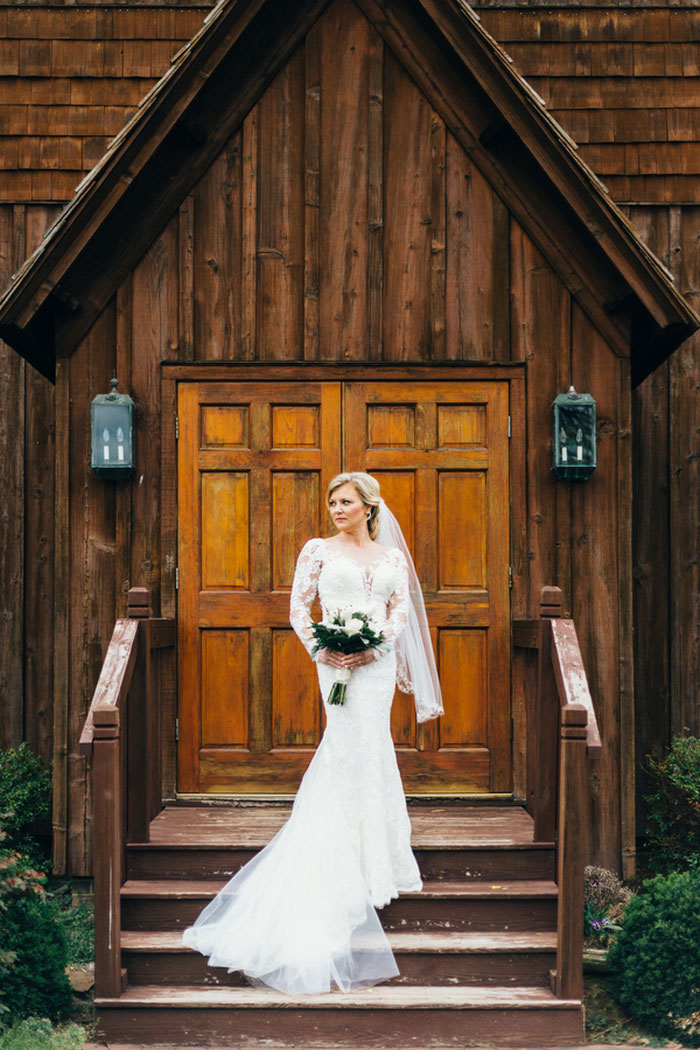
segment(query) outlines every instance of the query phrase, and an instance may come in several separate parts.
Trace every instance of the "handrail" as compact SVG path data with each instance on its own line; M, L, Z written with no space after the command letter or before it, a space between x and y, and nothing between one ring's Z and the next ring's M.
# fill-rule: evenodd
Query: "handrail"
M136 661L139 619L120 619L116 622L107 652L80 737L79 752L90 756L93 752L94 726L94 712L97 707L109 707L118 708L124 704L131 682Z
M602 752L601 737L584 667L575 626L573 620L550 619L552 638L551 656L561 704L580 705L585 708L587 715L587 753L589 758L598 759Z
M128 594L128 618L117 620L80 738L80 752L93 758L94 891L95 913L95 990L97 996L119 996L122 985L120 931L120 889L126 877L126 845L128 841L148 842L150 822L161 808L160 658L154 657L153 651L171 649L175 644L175 621L170 619L157 619L150 616L150 592L145 588L132 588Z
M588 761L597 759L602 751L601 737L573 620L562 618L562 593L559 588L546 587L542 590L539 620L516 620L513 625L513 643L518 648L537 651L537 687L528 742L535 752L530 766L534 783L527 785L536 842L555 842L558 892L557 930L557 964L553 979L554 993L561 998L582 998L583 903L583 870L587 860L589 799Z

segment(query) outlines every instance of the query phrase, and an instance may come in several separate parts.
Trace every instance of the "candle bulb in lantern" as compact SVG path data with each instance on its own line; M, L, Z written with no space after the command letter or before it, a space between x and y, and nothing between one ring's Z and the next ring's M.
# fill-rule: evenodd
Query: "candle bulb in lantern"
M124 432L120 426L117 431L117 438L118 446L117 450L118 460L122 462L124 461Z
M562 462L567 462L568 458L568 453L566 441L566 433L563 426L560 431L560 438L561 456Z
M105 428L102 435L103 441L103 455L105 461L109 461L109 445L110 437L107 428Z
M582 442L583 438L582 429L578 428L576 436L577 448L577 460L582 462L583 458L583 451Z

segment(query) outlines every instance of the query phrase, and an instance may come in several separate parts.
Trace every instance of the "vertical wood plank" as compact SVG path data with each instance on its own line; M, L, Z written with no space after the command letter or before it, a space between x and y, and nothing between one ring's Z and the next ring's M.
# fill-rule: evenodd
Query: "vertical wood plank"
M159 615L161 598L160 593L161 561L160 557L161 383L160 359L170 355L178 340L178 220L175 216L133 272L132 339L134 346L132 357L132 395L136 402L136 472L132 486L131 563L130 586L144 586L150 590L154 614Z
M257 206L258 184L258 107L256 104L245 119L243 126L242 176L241 263L241 308L242 312L241 331L241 359L250 360L257 356L256 328L257 322Z
M115 617L126 616L127 594L130 586L131 566L131 526L132 484L115 486L115 520L116 540L115 563L115 594L116 602ZM122 391L131 392L132 365L133 295L132 277L130 273L118 290L116 297L116 373Z
M446 243L447 238L446 223L446 130L442 119L433 112L431 120L431 193L430 210L432 222L431 257L430 307L432 352L431 360L443 360L446 355Z
M383 324L382 320L384 272L383 265L384 212L384 45L380 38L370 37L373 44L368 53L368 88L369 92L368 143L368 322L369 328L367 354L368 360L380 360L382 356L382 340Z
M194 283L194 352L197 360L233 360L241 355L241 265L240 256L241 234L241 146L242 134L239 130L229 141L194 190L193 195L195 234L193 255Z
M54 538L55 416L54 385L32 367L25 368L25 468L24 647L24 735L33 751L40 756L48 769L52 759L53 699L51 686L53 670ZM26 214L26 250L28 255L38 244L45 229L59 211L56 207L33 206Z
M298 49L267 89L258 104L258 172L257 259L257 350L260 360L292 360L302 358L304 341L304 148L304 47Z
M179 283L179 300L180 314L178 360L189 361L194 359L195 336L194 307L195 286L194 281L194 222L195 208L193 195L189 194L179 208L179 235L178 239Z
M2 467L0 522L3 540L0 544L0 651L3 655L0 665L0 747L18 747L23 738L24 713L23 646L25 495L24 485L25 421L25 362L15 351L2 344L0 348L0 375L3 379L0 406L0 460ZM3 208L0 246L3 284L7 284L11 274L23 261L25 253L25 208L17 205L12 211Z
M319 356L319 314L320 280L319 254L320 246L320 152L321 118L321 26L317 21L311 28L305 40L305 130L304 139L305 161L305 201L304 234L305 238L304 273L304 360L316 360Z
M70 617L70 697L68 730L68 869L75 874L89 874L92 851L92 780L88 773L86 760L77 753L77 743L111 635L115 617L115 511L114 488L97 479L90 467L90 402L97 392L108 390L115 363L116 311L113 299L70 359L70 416L71 438L70 487L70 606L77 612Z
M633 571L632 520L630 510L633 504L631 391L630 362L625 359L619 362L617 397L618 401L617 478L618 511L616 536L620 577L618 611L619 690L620 722L621 794L620 802L621 822L622 876L628 880L635 874L636 832L635 811L636 807L635 718L633 611L632 579Z
M324 356L336 360L365 358L367 353L368 325L367 270L368 266L368 145L369 97L368 67L370 61L376 62L381 46L375 32L354 5L335 1L322 17L321 110L321 196L320 263L320 333Z
M508 273L509 251L508 212L452 134L448 132L446 162L447 196L447 243L448 247L446 285L447 341L447 358L477 361L505 360L509 357L509 330Z
M617 539L619 527L618 514L630 512L619 504L618 487L619 361L576 304L572 312L572 374L577 389L591 392L597 400L598 466L592 477L583 484L572 487L572 610L603 743L603 751L596 767L595 788L591 795L592 815L592 854L600 865L617 870L621 855L621 770L633 757L621 752L620 727L620 659L629 655L619 650L620 585L624 585L629 566L620 565Z
M542 587L559 581L558 566L562 564L563 552L557 550L556 542L569 543L564 536L558 536L556 519L557 497L550 464L551 432L551 403L561 387L561 361L568 361L570 338L570 298L566 290L518 224L511 221L511 287L512 293L511 336L514 359L528 362L527 401L528 554L530 582L530 601L534 603ZM565 607L569 607L569 591L565 589ZM569 580L562 579L563 589L571 585ZM531 616L536 612L531 605Z
M669 363L665 362L632 392L633 420L633 587L635 642L634 671L636 703L635 718L638 786L637 793L637 834L643 834L646 829L646 806L643 799L649 792L646 757L650 753L658 761L670 742L670 578L669 437L670 417L669 394ZM671 265L668 209L635 207L630 215L646 243L667 266Z
M384 136L384 178L385 182L383 343L384 357L390 360L429 359L433 352L433 331L430 294L425 294L432 286L432 248L435 219L433 215L432 143L433 127L441 120L388 49L385 53Z
M69 682L70 666L69 662L70 614L70 468L71 442L70 419L70 361L58 358L56 365L55 409L56 413L54 550L54 618L53 719L52 865L54 874L64 874L67 864L67 789Z

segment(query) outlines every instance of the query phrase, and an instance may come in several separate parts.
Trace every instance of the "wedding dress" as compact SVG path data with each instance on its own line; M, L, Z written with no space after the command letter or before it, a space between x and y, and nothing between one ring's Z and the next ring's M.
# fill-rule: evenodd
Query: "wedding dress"
M390 731L390 710L396 682L395 642L407 623L409 612L408 572L405 557L396 547L381 548L373 562L365 566L328 539L312 539L304 546L297 561L290 603L290 622L310 653L313 648L311 606L318 593L325 619L341 608L363 609L381 624L386 644L373 662L352 671L343 706L326 704L335 675L335 668L318 662L317 666L327 725L320 744L302 780L289 820L268 845L234 876L183 935L183 943L208 957L209 964L247 973L250 980L293 994L328 992L334 985L344 991L385 980L399 973L376 911L402 892L419 890L422 884L410 843L411 829Z

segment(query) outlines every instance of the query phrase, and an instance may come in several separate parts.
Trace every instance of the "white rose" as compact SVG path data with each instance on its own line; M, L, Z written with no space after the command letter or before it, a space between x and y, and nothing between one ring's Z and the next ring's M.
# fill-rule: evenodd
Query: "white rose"
M362 630L364 625L363 620L353 617L346 622L342 629L347 636L351 636L359 634Z

